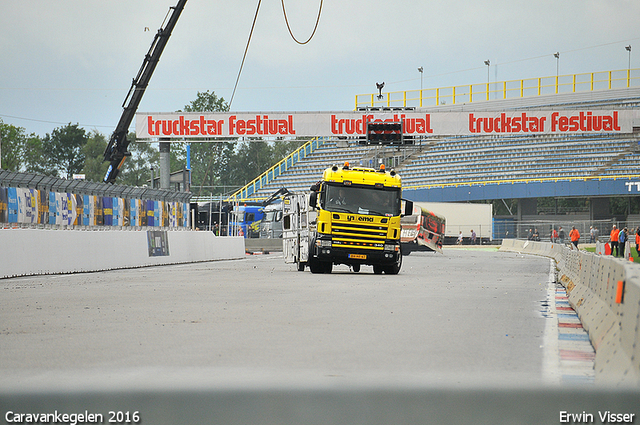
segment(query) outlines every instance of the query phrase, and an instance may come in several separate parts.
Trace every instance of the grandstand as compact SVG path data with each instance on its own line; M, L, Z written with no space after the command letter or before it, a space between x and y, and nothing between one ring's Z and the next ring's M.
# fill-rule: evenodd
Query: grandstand
M640 176L640 129L634 127L634 132L623 134L552 134L455 136L422 139L407 147L360 146L356 140L319 138L314 140L315 148L303 147L304 155L297 154L297 161L284 159L285 168L278 165L232 196L231 200L266 197L282 187L292 190L308 190L309 186L318 180L326 167L347 161L354 165L373 166L377 168L379 163L395 168L402 177L406 197L412 199L411 190L426 189L436 186L460 186L489 183L499 185L516 181L570 179L609 178ZM630 87L625 89L600 90L581 93L566 93L525 98L492 100L469 104L443 105L419 109L426 112L459 111L467 112L504 111L535 109L569 110L574 109L636 109L640 107L640 87ZM585 196L598 196L585 192ZM272 172L277 166L278 173Z

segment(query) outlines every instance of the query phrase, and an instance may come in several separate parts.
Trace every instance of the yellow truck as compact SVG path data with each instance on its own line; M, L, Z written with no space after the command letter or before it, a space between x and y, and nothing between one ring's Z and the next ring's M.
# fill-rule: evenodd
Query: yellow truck
M355 272L359 272L362 265L371 265L375 274L396 274L401 270L402 254L400 245L401 229L400 221L403 213L412 214L413 203L401 199L401 178L393 171L385 171L384 166L377 170L371 168L351 167L346 163L340 167L335 165L325 170L321 181L312 186L310 193L291 193L285 197L283 208L283 250L285 262L297 264L298 270L303 271L307 265L313 273L330 273L334 264L347 264Z

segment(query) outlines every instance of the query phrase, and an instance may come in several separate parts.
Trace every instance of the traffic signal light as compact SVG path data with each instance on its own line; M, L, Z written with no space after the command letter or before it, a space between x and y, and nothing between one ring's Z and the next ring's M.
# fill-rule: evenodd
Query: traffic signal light
M399 145L403 144L403 122L368 122L366 132L367 144L390 144Z

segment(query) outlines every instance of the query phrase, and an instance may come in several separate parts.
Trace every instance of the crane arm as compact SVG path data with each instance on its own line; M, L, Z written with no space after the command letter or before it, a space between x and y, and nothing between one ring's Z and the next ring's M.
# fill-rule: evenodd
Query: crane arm
M127 149L130 142L127 138L127 133L145 91L157 64L187 0L179 0L177 5L170 8L169 17L157 32L147 54L137 75L133 80L131 87L122 105L124 109L119 121L104 152L104 161L109 161L110 165L104 178L104 182L113 184L125 160L130 154Z

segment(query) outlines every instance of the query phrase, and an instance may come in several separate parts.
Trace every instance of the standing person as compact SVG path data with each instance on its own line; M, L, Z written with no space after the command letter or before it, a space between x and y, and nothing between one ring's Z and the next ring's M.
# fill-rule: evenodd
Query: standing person
M612 228L610 235L611 255L613 256L617 256L618 254L619 249L618 245L619 231L616 225L613 225Z
M540 241L540 238L539 233L537 228L535 228L533 235L532 240L536 241Z
M599 233L599 229L598 231L597 227L594 227L594 242L597 242L598 241Z
M556 243L558 239L558 233L556 229L554 227L551 234L551 239L552 243Z
M580 238L580 234L578 230L573 226L571 231L570 232L570 236L569 234L572 244L576 247L574 248L578 249L578 243Z
M471 244L474 245L476 244L476 236L477 236L473 229L471 231Z
M638 227L636 231L635 237L636 253L639 254L640 254L640 227Z
M624 228L619 231L618 236L618 256L623 257L625 256L625 248L627 240L627 230L628 229Z
M462 245L463 238L463 234L462 231L460 231L457 239L457 245Z
M590 243L594 243L595 241L595 231L593 227L594 226L590 226Z
M558 236L561 244L564 244L565 233L561 225L559 228Z

